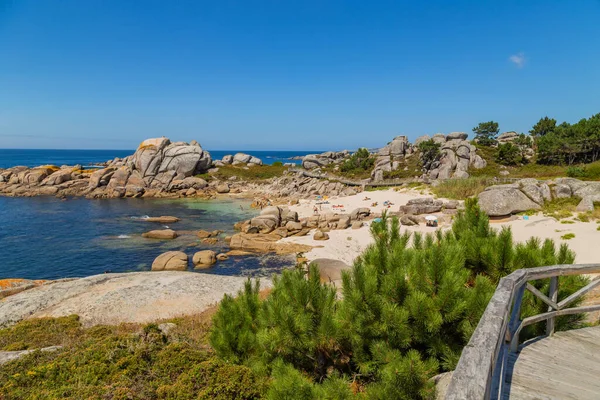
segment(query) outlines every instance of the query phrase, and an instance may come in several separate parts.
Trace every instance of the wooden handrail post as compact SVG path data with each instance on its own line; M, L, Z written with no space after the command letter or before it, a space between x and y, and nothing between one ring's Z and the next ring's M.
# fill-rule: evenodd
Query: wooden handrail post
M510 344L510 352L517 352L519 343L519 334L517 330L519 326L521 317L521 307L526 285L522 284L517 290L513 304L512 313L511 311L510 320L507 332L507 340Z
M558 276L553 276L555 277L550 278L549 297L555 304L557 302L558 294ZM555 330L555 317L547 319L546 331L546 335L552 335ZM548 307L548 312L553 311L552 307Z

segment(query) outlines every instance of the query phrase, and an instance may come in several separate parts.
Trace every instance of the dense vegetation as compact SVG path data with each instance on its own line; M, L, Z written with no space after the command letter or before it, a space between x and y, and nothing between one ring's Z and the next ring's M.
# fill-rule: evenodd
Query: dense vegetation
M496 143L496 137L499 132L499 124L494 121L490 121L486 122L482 122L472 129L475 135L475 138L481 145L488 146Z
M355 152L347 159L340 165L340 170L345 176L354 177L361 177L366 174L370 175L372 169L375 162L375 156L370 154L366 148L360 148Z
M214 319L210 342L223 359L250 368L258 374L272 378L268 398L282 399L293 392L296 398L346 399L361 396L377 399L403 399L430 398L434 389L429 378L440 372L453 369L501 277L517 269L543 265L573 263L574 255L564 244L557 249L552 241L532 239L524 244L514 244L510 230L506 228L498 232L490 228L488 219L473 200L469 200L465 211L459 213L450 231L433 235L400 234L398 219L385 216L370 229L376 241L356 261L350 273L343 275L343 300L336 299L334 289L320 282L317 269L312 267L306 276L302 270L287 271L275 281L273 292L261 301L258 295L259 286L249 284L237 298L225 297ZM585 278L565 276L561 281L559 300L585 285ZM547 306L528 294L524 301L523 317L545 311ZM580 324L580 315L557 320L558 330ZM523 332L524 339L543 333L543 326L533 325ZM538 289L547 290L548 280L536 282Z
M209 180L213 178L217 178L221 180L227 180L234 176L242 180L249 181L254 181L268 179L280 176L289 168L284 166L281 162L277 162L272 165L266 165L247 167L243 165L239 166L227 165L218 168L218 171L214 173L208 173L197 176Z
M218 359L207 344L208 315L176 319L177 326L166 336L154 324L146 325L97 326L87 329L82 327L77 316L36 319L22 322L11 328L0 330L0 350L14 350L39 348L51 345L63 345L63 349L52 352L36 352L2 366L0 370L0 399L55 399L60 398L83 399L253 399L263 398L268 383L266 379L245 366L230 364Z
M531 133L536 137L537 153L538 153L537 162L544 164L563 164L572 165L576 163L586 163L598 161L600 154L600 113L586 119L582 119L573 125L566 122L556 125L556 120L547 117L542 119L532 128Z
M573 125L566 122L557 125L557 120L547 117L542 118L529 130L530 136L521 134L510 143L498 143L497 136L499 129L498 123L493 121L479 123L473 130L479 152L488 163L488 167L480 171L471 171L478 176L488 176L497 175L499 166L519 167L510 171L523 176L541 177L568 176L585 179L600 179L600 164L593 164L589 167L581 164L595 163L600 158L600 113L586 119L582 119ZM554 171L543 166L567 166ZM534 166L527 166L532 162ZM528 150L533 152L527 155Z

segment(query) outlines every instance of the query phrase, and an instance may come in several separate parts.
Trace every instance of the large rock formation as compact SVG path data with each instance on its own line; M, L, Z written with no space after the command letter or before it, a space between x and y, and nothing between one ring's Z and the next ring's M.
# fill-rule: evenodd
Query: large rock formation
M493 217L504 216L524 211L541 209L545 202L557 198L577 197L581 199L576 211L585 212L594 210L594 203L600 201L600 182L585 182L572 178L559 178L552 181L544 182L530 178L522 179L514 184L496 185L487 188L478 196L480 208L488 215Z
M476 148L467 140L468 134L461 132L452 132L445 137L445 142L441 144L439 160L432 163L427 174L430 179L468 178L468 170L471 167L477 169L484 168L488 163L476 153Z
M378 151L374 168L371 174L372 181L382 181L384 172L389 172L398 169L401 160L413 154L414 148L409 142L407 136L397 136L389 143Z
M206 172L210 167L212 162L210 154L206 151L196 142L190 144L183 142L179 142L171 143L169 139L163 138L148 139L142 142L132 157L132 161L135 168L141 175L147 185L152 185L156 179L163 186L167 185L175 178L182 180L187 177Z
M160 192L182 191L184 193L190 189L199 190L207 187L207 182L192 175L206 172L212 165L211 155L195 141L189 143L181 142L172 143L165 137L144 140L133 155L121 159L116 158L105 163L105 168L84 170L81 165L69 167L46 166L31 168L19 166L0 171L0 193L23 196L44 195L87 195L91 197L140 197L149 192L153 195Z
M234 165L239 165L246 164L249 166L263 165L263 161L259 158L245 153L237 153L234 155L226 155L219 161L215 162L215 166Z
M516 140L519 136L518 132L510 131L508 132L504 132L499 135L498 135L497 139L498 143L502 144L512 142Z
M348 149L343 151L337 152L330 151L319 154L310 154L305 156L302 160L302 167L309 170L321 167L328 165L332 163L338 163L342 161L350 155Z
M170 251L162 254L157 257L154 261L151 267L152 271L171 271L169 270L183 271L187 270L188 262L188 257L186 253L179 251Z
M269 185L261 187L261 191L276 197L283 197L292 196L300 198L304 198L319 195L324 196L353 195L362 189L359 187L349 187L339 182L335 182L324 179L315 178L303 176L301 171L297 173L285 175L279 178L274 179Z
M463 178L469 177L468 168L482 169L487 165L486 161L476 153L476 148L467 140L468 134L461 132L453 132L445 136L439 133L432 136L426 135L416 138L414 145L410 144L406 136L398 136L384 147L379 150L371 176L372 181L382 181L386 172L396 171L404 165L403 160L415 154L418 145L426 141L431 140L440 145L440 155L438 159L429 162L422 166L424 174L423 178L436 179Z
M531 199L516 185L498 185L487 188L484 192L479 194L479 204L483 211L489 216L493 217L504 216L529 210L538 210L542 206Z
M118 274L102 274L79 279L52 282L5 298L0 301L0 327L5 327L27 318L50 317L58 317L77 314L84 325L132 323L146 323L188 315L199 314L222 299L224 294L234 295L243 287L248 278L188 272L130 272ZM261 278L261 288L269 288L272 282L267 278Z

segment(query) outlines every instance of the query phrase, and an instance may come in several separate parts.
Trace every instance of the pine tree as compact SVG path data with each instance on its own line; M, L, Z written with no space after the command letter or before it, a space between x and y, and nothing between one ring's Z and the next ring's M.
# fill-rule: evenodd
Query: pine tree
M490 227L488 217L479 209L476 200L467 200L465 208L457 214L451 230L428 235L401 233L398 218L383 215L380 222L372 222L371 231L374 241L357 259L350 271L343 274L342 300L337 300L335 290L320 281L317 267L312 266L307 273L299 269L287 271L275 278L272 292L262 302L258 296L259 286L248 283L237 298L226 296L213 320L214 325L210 340L218 354L231 361L245 364L273 378L268 397L272 399L298 398L348 399L353 397L348 382L365 386L367 398L429 398L433 392L432 376L442 371L452 370L475 329L500 278L518 269L574 262L574 255L565 244L557 248L550 239L543 242L534 238L523 244L515 244L509 227L496 231ZM559 301L586 285L586 279L579 277L560 277ZM548 306L527 292L523 300L522 317L546 312ZM575 327L581 322L581 316L566 316L557 319L557 330ZM524 339L544 334L542 323L525 328L520 336ZM548 279L532 283L539 289L547 292L549 283Z

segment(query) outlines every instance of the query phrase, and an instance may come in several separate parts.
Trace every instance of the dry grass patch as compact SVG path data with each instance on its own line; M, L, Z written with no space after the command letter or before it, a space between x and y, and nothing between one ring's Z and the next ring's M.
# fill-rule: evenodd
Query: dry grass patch
M442 181L436 186L432 185L430 190L437 196L450 199L463 200L467 198L476 196L484 190L489 185L488 178L467 178L465 179L454 179Z

